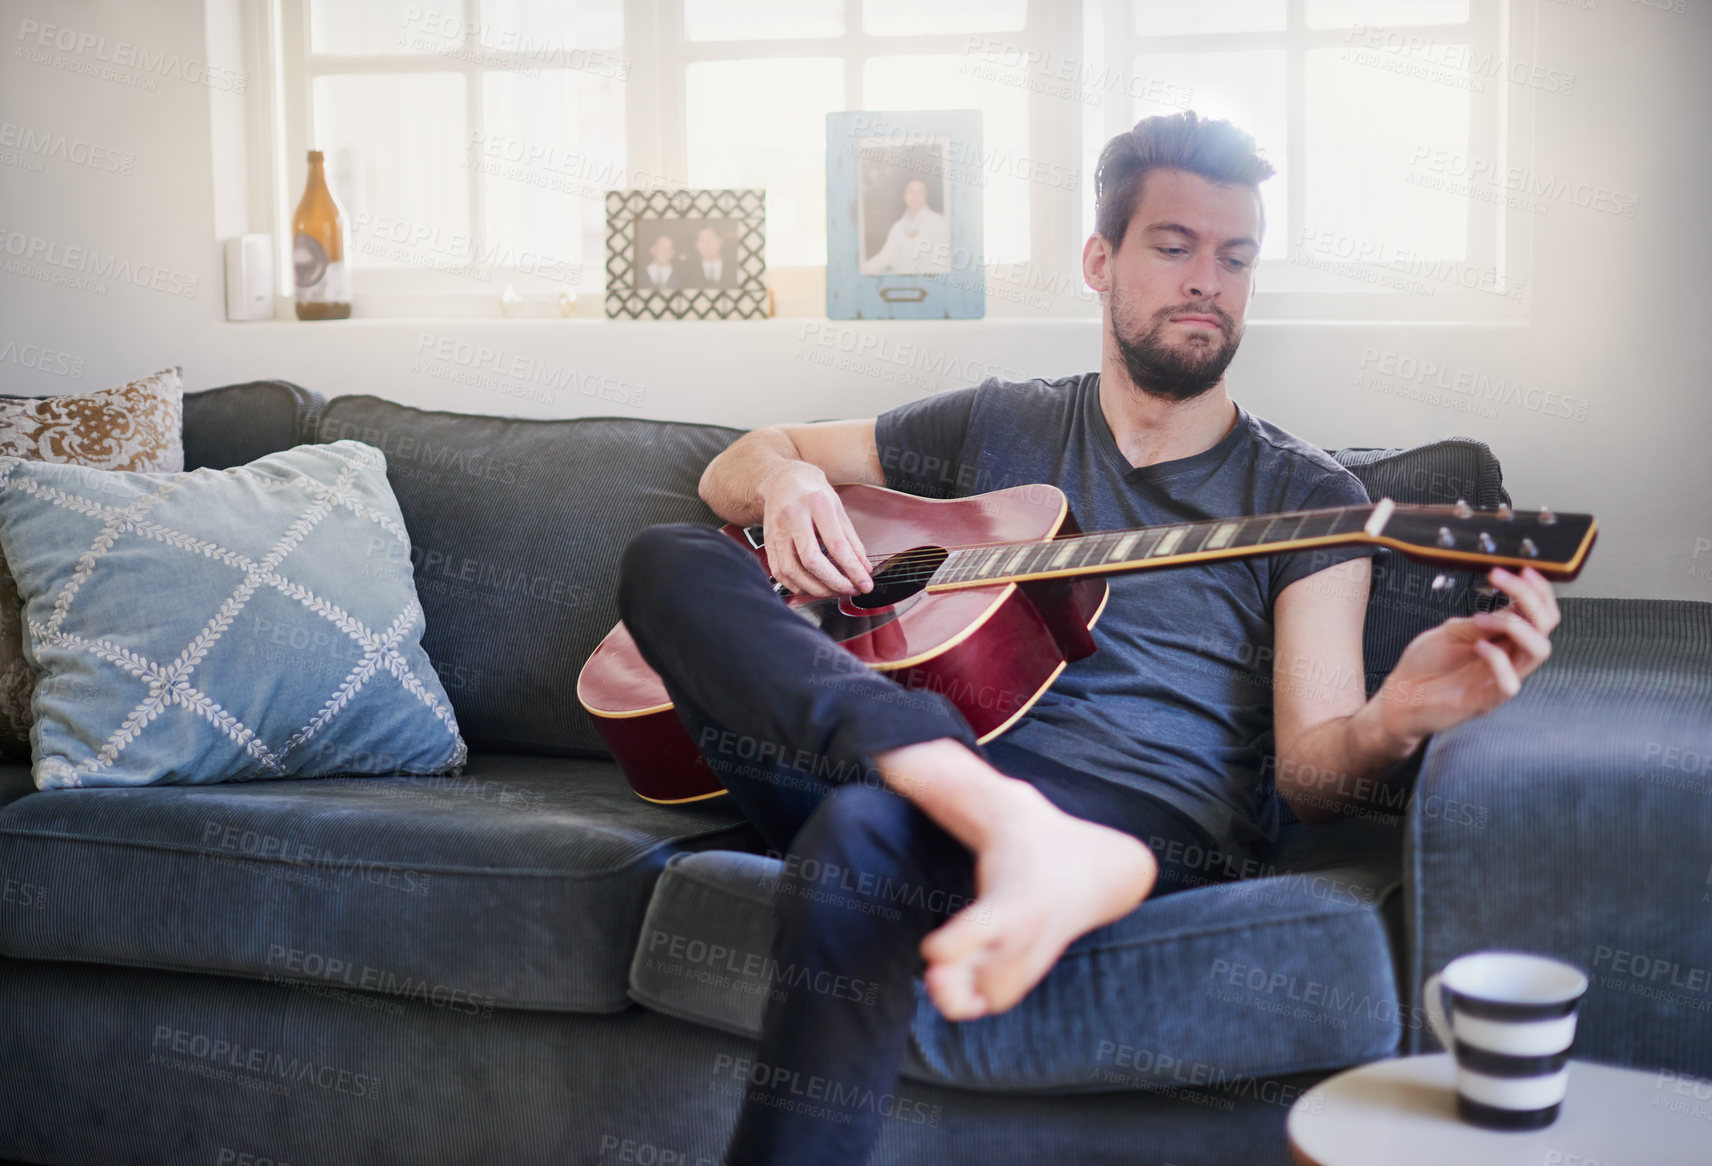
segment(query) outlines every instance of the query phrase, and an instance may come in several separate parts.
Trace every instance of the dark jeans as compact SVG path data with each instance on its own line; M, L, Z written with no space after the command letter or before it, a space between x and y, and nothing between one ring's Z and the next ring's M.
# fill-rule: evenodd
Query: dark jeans
M1130 833L1151 845L1162 866L1155 895L1207 881L1203 872L1178 868L1167 855L1216 852L1216 842L1192 820L1157 798L997 741L981 747L963 718L940 693L905 689L862 664L778 599L754 555L711 527L675 523L647 528L634 538L622 556L620 614L649 664L662 676L679 715L730 795L785 863L776 893L775 983L726 1162L736 1166L859 1166L867 1161L884 1119L921 1120L895 1093L915 1003L914 983L925 967L917 949L922 937L972 901L973 854L905 798L883 786L872 759L890 749L943 737L961 740L1007 774L1028 781L1067 813Z

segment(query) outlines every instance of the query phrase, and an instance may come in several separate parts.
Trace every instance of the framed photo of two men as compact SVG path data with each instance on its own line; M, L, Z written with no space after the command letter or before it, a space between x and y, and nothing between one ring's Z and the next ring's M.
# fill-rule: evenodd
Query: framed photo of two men
M980 318L985 312L985 261L983 253L982 204L984 194L981 110L827 113L827 317L833 319Z
M607 192L606 316L614 318L759 318L768 314L765 282L765 195L762 189L700 189L696 190L615 190Z

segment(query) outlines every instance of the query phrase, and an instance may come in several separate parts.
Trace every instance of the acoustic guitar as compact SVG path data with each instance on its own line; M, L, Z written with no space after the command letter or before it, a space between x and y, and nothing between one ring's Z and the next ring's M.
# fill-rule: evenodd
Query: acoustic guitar
M1371 504L1218 519L1085 534L1076 527L1063 492L1050 484L1014 487L961 499L930 499L863 484L845 484L837 492L874 565L872 591L855 597L819 598L792 594L775 584L785 603L865 664L907 688L926 688L946 694L983 743L1001 734L1033 705L1068 664L1095 651L1092 629L1109 597L1104 575L1354 543L1381 544L1414 559L1467 569L1534 567L1550 580L1569 581L1578 575L1598 533L1593 515L1469 507L1399 504L1386 497ZM596 649L579 675L578 696L637 794L650 801L676 804L725 793L676 714L664 687L620 622ZM758 527L723 529L766 563L766 549ZM1440 574L1434 587L1451 584Z

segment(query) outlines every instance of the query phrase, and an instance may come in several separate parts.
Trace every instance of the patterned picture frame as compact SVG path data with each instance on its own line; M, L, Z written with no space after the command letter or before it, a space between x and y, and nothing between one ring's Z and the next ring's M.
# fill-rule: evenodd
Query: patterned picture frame
M768 292L765 286L765 190L757 189L613 190L607 191L606 317L611 318L652 319L756 319L768 315Z

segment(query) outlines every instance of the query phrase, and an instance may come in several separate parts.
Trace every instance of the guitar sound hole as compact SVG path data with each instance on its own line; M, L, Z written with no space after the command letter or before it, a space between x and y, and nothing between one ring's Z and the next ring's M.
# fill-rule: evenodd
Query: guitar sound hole
M869 592L852 597L847 601L851 607L862 610L871 610L891 606L922 591L931 576L949 555L944 548L924 545L891 557L874 577L874 587Z

